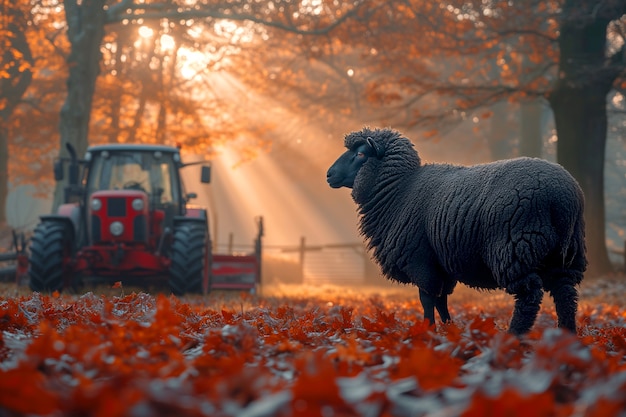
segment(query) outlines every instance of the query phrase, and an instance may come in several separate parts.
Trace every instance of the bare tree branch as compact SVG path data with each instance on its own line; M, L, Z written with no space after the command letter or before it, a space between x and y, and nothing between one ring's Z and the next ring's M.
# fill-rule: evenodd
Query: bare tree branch
M132 20L179 19L179 20L205 18L223 19L237 21L247 21L278 29L279 29L302 35L322 35L327 34L351 17L355 15L366 2L362 0L355 2L353 7L331 23L321 28L305 29L300 28L296 25L261 18L253 14L241 13L236 13L220 10L216 8L197 8L181 10L179 5L167 4L163 3L157 4L136 4L131 0L124 0L120 3L109 9L107 16L107 23L117 23L128 20ZM124 13L124 10L134 10L151 10L143 13ZM123 2L126 7L121 7Z

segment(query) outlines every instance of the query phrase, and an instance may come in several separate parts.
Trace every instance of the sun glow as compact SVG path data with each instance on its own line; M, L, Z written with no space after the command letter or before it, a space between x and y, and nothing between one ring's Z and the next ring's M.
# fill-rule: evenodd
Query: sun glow
M166 51L172 51L176 48L176 43L174 38L168 34L162 34L159 40L161 50Z
M141 26L138 31L138 33L140 37L145 39L152 38L154 35L154 30L151 28L147 26Z
M158 39L158 47L161 52L166 53L177 53L178 70L181 77L187 80L192 79L204 70L208 66L211 61L211 55L204 52L182 46L178 46L175 38L167 33L162 33ZM155 36L155 31L151 28L147 26L141 26L138 30L139 39L136 41L135 46L139 47ZM195 37L199 36L198 30L189 34Z
M199 184L197 172L192 168L183 171L187 191L197 193L198 197L193 203L209 209L212 239L217 253L223 253L232 242L236 250L247 251L257 234L257 217L263 217L265 234L263 239L264 251L273 250L272 256L298 257L298 252L290 249L282 253L284 247L297 248L305 237L307 246L318 247L333 245L360 243L353 206L346 188L343 198L337 198L340 192L330 189L324 181L326 164L312 159L311 168L315 165L315 172L308 173L300 172L297 179L289 171L294 163L284 158L307 158L311 149L320 150L319 136L327 137L329 133L321 129L296 127L298 134L294 137L294 130L286 126L299 119L279 97L258 97L247 91L240 82L217 68L236 51L228 42L222 44L219 38L216 43L204 42L205 36L196 30L192 35L195 46L183 42L164 27L161 33L146 26L139 29L138 43L144 48L149 45L176 64L176 72L181 79L190 80L190 85L210 86L210 92L205 88L195 88L191 99L204 100L209 93L227 99L232 106L233 100L250 110L250 119L276 119L277 126L273 141L279 143L283 153L260 152L256 159L242 163L242 144L233 143L215 150L215 156L212 162L212 183L207 186ZM363 257L352 246L344 250L339 248L325 258L323 266L315 259L322 249L312 249L302 270L305 282L318 282L328 278L324 273L326 266L334 262L352 279L360 280L363 276ZM226 39L241 38L259 34L253 28L222 22L219 29ZM346 68L347 75L354 76L354 69ZM215 143L206 144L214 147L221 146Z
M210 62L210 57L203 52L192 50L182 47L178 51L179 72L184 79L192 79L206 68Z
M243 241L247 244L256 232L253 218L260 215L265 216L267 229L266 243L276 245L297 244L302 236L306 236L308 241L313 243L336 242L345 239L339 232L317 209L319 202L315 201L315 196L308 194L285 174L281 170L270 154L262 154L255 160L239 165L240 155L234 148L226 147L219 151L213 163L214 181L207 197L214 200L218 218L216 227L218 243L222 243L235 228L239 237L245 236Z
M212 164L213 172L213 184L209 186L206 197L212 202L206 205L211 208L214 236L218 245L217 252L223 252L232 233L235 246L251 243L257 232L255 218L263 217L265 234L263 241L266 255L283 259L297 259L298 253L296 249L304 237L307 245L321 245L331 243L343 243L347 240L359 242L353 222L342 222L349 234L354 234L352 239L346 239L345 230L328 217L319 200L319 194L314 193L286 174L272 153L262 153L256 159L242 164L238 164L241 156L236 149L228 147L220 150ZM360 280L363 276L363 259L349 249L348 252L335 252L329 255L318 252L307 253L307 260L302 270L304 283L321 283L329 278L324 274L330 264L343 268L348 272L342 280ZM326 266L320 267L316 261L321 254ZM287 252L282 251L289 247L294 248ZM346 197L346 207L350 202ZM323 178L322 172L318 177ZM202 197L198 202L202 204Z

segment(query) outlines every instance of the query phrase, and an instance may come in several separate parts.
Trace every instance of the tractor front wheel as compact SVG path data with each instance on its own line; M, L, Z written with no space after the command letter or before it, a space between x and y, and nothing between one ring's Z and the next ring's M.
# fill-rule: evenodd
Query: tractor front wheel
M190 223L180 225L175 229L170 254L171 258L169 284L172 293L179 296L188 293L203 293L203 277L205 268L209 261L206 257L207 233L205 225Z
M30 287L33 291L42 292L47 292L62 291L64 284L64 265L71 253L71 232L63 222L55 221L42 221L35 229L31 239L30 252L30 266L29 270L30 282Z

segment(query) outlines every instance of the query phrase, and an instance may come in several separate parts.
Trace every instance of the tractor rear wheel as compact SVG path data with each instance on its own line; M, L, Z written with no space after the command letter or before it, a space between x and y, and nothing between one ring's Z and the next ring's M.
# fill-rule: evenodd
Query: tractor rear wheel
M172 293L179 296L188 293L203 293L203 276L209 260L206 257L207 233L205 225L201 224L190 223L180 225L175 229L170 254L171 259L169 285Z
M33 291L42 292L47 292L62 291L64 284L64 265L66 258L70 256L71 252L71 233L64 223L56 221L42 221L35 229L31 239L30 252L30 266L29 270L30 282L30 287Z

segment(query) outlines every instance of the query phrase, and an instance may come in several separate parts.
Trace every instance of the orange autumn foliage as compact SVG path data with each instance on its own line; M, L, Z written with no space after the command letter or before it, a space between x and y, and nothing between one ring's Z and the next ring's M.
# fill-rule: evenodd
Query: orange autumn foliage
M406 356L401 357L395 370L392 374L394 378L416 377L419 387L426 391L441 389L453 385L460 373L463 362L460 359L450 356L448 352L442 351L437 351L427 347L420 347L411 350Z
M44 386L47 377L34 367L23 367L18 369L12 369L4 372L0 378L0 402L2 409L25 414L37 414L42 415L51 414L57 410L59 406L58 395L48 390Z
M553 417L560 414L555 413L553 409L554 404L554 400L549 393L543 393L531 395L524 395L513 389L506 389L495 398L487 395L481 391L476 394L467 410L460 417L510 416L524 415L525 412L537 417Z
M378 416L430 415L447 408L453 415L474 416L496 415L525 416L530 406L536 416L619 416L626 405L626 345L624 341L625 308L603 304L602 308L581 303L579 335L571 335L554 328L554 308L542 312L532 333L521 340L505 332L511 305L500 302L481 304L479 313L472 304L456 304L452 311L455 322L435 328L422 321L422 311L415 299L337 295L332 296L270 297L231 294L179 299L161 294L97 295L89 293L79 296L34 294L0 299L0 413L11 415L39 415L126 416L130 415L229 416Z

